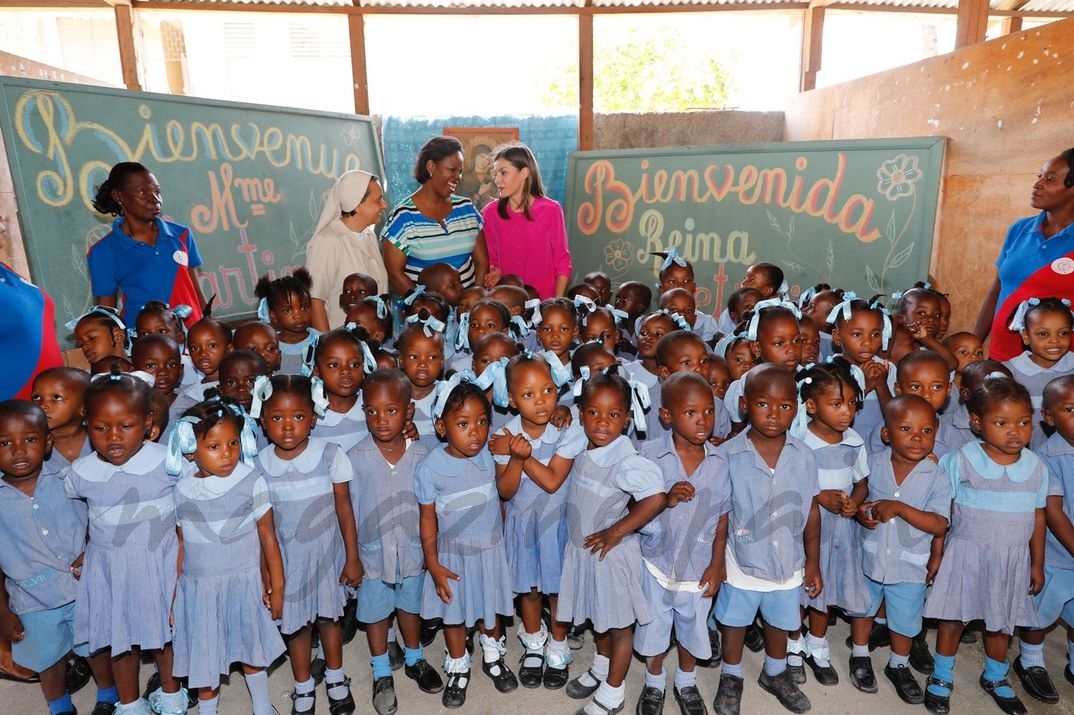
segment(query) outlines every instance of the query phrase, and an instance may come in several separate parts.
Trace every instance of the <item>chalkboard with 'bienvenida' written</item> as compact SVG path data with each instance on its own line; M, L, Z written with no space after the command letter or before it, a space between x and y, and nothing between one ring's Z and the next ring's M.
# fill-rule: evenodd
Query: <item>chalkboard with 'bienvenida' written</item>
M862 297L901 290L927 277L934 233L945 141L941 136L920 138L687 147L573 153L568 176L567 224L575 274L603 269L616 285L631 279L654 284L661 261L648 254L675 248L694 265L698 309L718 316L748 265L766 260L783 268L793 297L818 281L855 291Z
M163 188L165 218L190 227L202 253L201 286L205 295L217 294L215 314L227 319L254 314L254 285L260 274L280 275L303 263L305 247L320 214L325 193L343 171L361 168L383 177L383 167L371 119L364 117L4 77L0 79L0 121L16 191L20 224L33 280L51 294L57 305L57 334L64 337L63 323L92 304L85 257L90 246L110 231L112 217L99 215L91 207L95 187L103 181L113 163L136 160L150 168Z

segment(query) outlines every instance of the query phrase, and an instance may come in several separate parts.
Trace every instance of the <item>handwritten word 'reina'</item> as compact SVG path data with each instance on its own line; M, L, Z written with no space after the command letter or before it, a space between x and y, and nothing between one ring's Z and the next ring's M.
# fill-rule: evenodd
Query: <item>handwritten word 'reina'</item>
M361 162L357 154L343 152L321 141L272 126L264 127L252 122L208 123L194 119L187 124L173 118L156 125L149 104L138 105L139 128L135 122L129 138L103 123L78 119L70 102L60 91L29 90L19 97L14 110L15 131L20 142L33 153L45 155L53 164L52 168L39 172L36 181L39 198L47 206L62 207L71 203L77 188L84 204L89 210L93 193L93 175L99 171L107 172L113 163L124 160L151 164L190 163L207 157L235 163L261 160L278 169L287 168L326 178L334 178L344 171L360 168ZM98 147L90 155L99 156L101 146L109 153L108 159L85 162L78 167L77 184L69 153L79 143ZM122 117L116 124L129 121L129 117Z
M649 160L641 160L641 175L635 188L616 177L614 164L607 160L596 160L586 172L583 185L589 200L579 206L576 217L579 230L585 235L594 235L604 223L608 231L618 234L626 232L631 227L637 205L720 202L730 196L745 205L772 205L820 218L864 242L874 241L881 235L879 230L871 225L876 203L860 194L852 193L844 201L840 198L846 174L846 155L840 151L834 177L816 179L810 183L798 173L790 177L783 168L762 169L750 164L739 167L727 164L711 164L702 169L649 171ZM808 167L807 159L800 155L795 162L795 172L802 172Z

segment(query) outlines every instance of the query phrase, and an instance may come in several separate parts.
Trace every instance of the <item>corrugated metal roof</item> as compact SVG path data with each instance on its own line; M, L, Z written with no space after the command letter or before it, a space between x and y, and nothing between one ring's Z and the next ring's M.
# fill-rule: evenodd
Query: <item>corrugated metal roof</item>
M373 9L393 9L439 8L456 10L491 8L504 9L538 9L553 10L558 7L567 10L587 6L586 0L361 0L361 6ZM758 9L804 6L809 0L589 0L588 5L597 8L652 8L665 7L679 9L690 7L718 10L722 6L744 7L754 6ZM215 6L288 7L294 8L307 7L330 11L334 8L348 8L357 4L352 0L133 0L134 6L167 6L191 8ZM837 9L841 5L884 7L911 10L915 8L926 10L957 10L959 0L835 0L829 4ZM1019 8L1028 13L1053 13L1057 15L1074 14L1074 0L1029 0ZM994 11L1000 8L1005 0L989 0Z

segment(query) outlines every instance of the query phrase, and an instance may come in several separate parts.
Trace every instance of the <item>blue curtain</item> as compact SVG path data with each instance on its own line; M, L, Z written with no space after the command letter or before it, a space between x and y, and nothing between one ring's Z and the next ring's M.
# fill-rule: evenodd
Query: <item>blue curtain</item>
M578 136L577 115L564 116L490 117L470 116L466 117L458 116L439 119L405 119L388 116L384 118L382 130L385 168L387 175L388 203L393 206L418 188L412 177L412 169L418 153L427 140L442 133L445 127L518 127L520 140L532 149L539 164L547 195L561 204L565 202L568 154L577 150Z

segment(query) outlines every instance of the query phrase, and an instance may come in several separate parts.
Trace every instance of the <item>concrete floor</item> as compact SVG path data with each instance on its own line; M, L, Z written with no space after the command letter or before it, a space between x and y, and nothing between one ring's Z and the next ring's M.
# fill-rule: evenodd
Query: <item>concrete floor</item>
M850 629L841 621L829 631L834 661L841 678L840 685L825 688L810 680L802 689L811 699L814 713L925 712L919 705L916 709L901 702L882 673L888 653L884 648L872 654L880 690L875 696L858 692L846 678L849 653L843 643ZM506 713L556 715L574 713L584 702L571 700L561 691L519 689L506 695L497 692L476 665L465 708L454 712L488 715ZM952 702L954 713L1000 713L998 709L976 683L984 660L980 642L962 646L956 669L956 690ZM1046 659L1061 695L1060 704L1048 706L1026 697L1012 672L1012 682L1032 713L1074 713L1074 687L1061 677L1066 658L1064 633L1058 628L1047 640ZM345 663L353 680L352 689L358 706L357 713L371 713L371 676L363 633L345 648ZM38 686L1 681L0 686L0 715L48 714ZM742 706L743 714L786 712L773 697L756 687L756 678L763 664L763 655L745 652L746 686ZM439 695L424 695L400 671L395 674L400 713L428 714L450 712L441 706ZM240 674L233 674L230 683L222 687L220 715L237 715L250 712L248 695ZM290 712L291 702L287 696L293 685L286 662L271 671L270 683L274 705L285 715ZM625 715L631 714L643 684L643 665L635 658L628 676ZM698 685L710 708L720 674L717 669L699 669ZM576 652L572 673L580 673L589 664L593 651L592 639L587 636L585 648ZM73 698L82 715L88 715L94 700L93 686L88 686ZM442 657L442 640L438 639L425 651L431 663L439 669ZM517 638L509 637L509 664L517 666L521 651ZM318 689L318 713L328 713L323 687ZM669 692L665 707L666 714L679 711ZM149 666L143 666L143 679L149 675ZM674 656L668 658L668 666L674 668ZM1011 660L1017 649L1012 647Z

